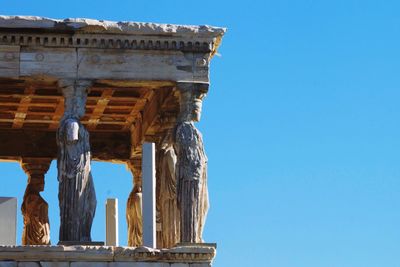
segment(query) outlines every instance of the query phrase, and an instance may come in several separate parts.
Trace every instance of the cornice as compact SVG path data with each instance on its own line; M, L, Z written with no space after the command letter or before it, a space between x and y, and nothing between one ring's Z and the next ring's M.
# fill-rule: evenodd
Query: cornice
M211 52L214 54L226 30L225 28L203 25L199 26L149 23L135 22L118 22L78 18L70 18L62 20L31 16L0 16L0 45L29 45L55 47L85 47L89 48L151 50L174 50L200 52Z
M115 34L138 35L157 35L180 36L217 37L222 36L225 32L227 28L208 26L210 25L198 25L200 26L190 25L164 24L156 23L132 22L119 22L81 18L54 19L34 16L0 16L0 28L21 29L42 29L53 30L61 32L66 31L70 31L88 33L102 33Z

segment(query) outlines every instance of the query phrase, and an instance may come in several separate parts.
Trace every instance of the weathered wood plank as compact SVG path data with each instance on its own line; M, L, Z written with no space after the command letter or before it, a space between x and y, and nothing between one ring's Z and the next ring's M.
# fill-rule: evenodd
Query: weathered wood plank
M14 78L19 76L19 72L20 50L20 46L16 46L0 45L0 77L5 77Z
M135 120L139 113L144 107L149 100L154 96L154 90L148 90L141 99L142 100L138 101L137 102L129 115L126 119L127 124L125 125L124 130L129 130L132 124Z
M114 92L114 90L110 89L106 89L102 92L101 99L98 100L96 105L89 119L89 121L87 127L90 130L95 129L99 121L99 119L103 113L107 106L110 100L110 98Z
M31 98L30 96L34 94L35 89L33 87L29 86L24 90L25 94L25 97L21 98L21 100L16 112L12 127L13 129L17 129L22 128L23 124L27 114L28 108L29 103L31 102Z

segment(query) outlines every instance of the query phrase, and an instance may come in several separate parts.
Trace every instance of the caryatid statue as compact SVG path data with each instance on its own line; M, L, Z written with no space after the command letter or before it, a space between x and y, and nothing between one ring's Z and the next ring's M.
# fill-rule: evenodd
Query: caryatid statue
M21 208L24 224L22 236L22 245L50 245L50 227L48 215L48 203L42 198L40 194L44 189L44 175L48 170L51 160L41 159L26 159L24 158L21 163L22 167L28 176L28 184L23 198L23 202Z
M203 242L202 238L202 234L209 206L207 182L207 159L201 134L193 123L200 120L202 100L208 89L208 84L186 83L178 83L178 87L180 106L180 111L175 132L175 140L174 145L177 157L176 171L177 187L177 199L180 212L180 227L181 231L180 238L181 242L199 243Z
M173 140L173 129L168 129L159 145L160 149L158 153L159 160L158 162L159 166L157 175L160 180L160 192L159 201L161 221L161 227L162 243L164 248L169 248L179 243L180 237L180 215L177 203L177 195L176 170L177 157L175 152Z
M134 187L130 194L128 198L126 210L126 217L128 228L128 246L137 247L142 246L143 242L142 221L143 223L142 214L142 202L141 165L141 160L137 159L129 162L128 167L131 171L133 175L134 179Z
M57 133L58 159L59 202L60 208L60 241L91 242L91 228L96 208L96 199L94 186L91 171L91 156L89 140L89 133L81 123L80 120L84 115L88 89L91 84L87 81L60 81L59 83L65 98L65 110Z

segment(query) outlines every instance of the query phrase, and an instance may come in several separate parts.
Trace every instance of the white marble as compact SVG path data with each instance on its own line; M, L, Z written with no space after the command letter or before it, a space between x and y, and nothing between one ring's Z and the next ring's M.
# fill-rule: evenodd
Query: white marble
M119 245L118 234L118 199L114 198L115 199L107 199L106 204L106 245L109 246L117 246Z
M143 200L142 204L143 206L142 210L143 216L143 245L148 247L155 248L156 246L156 195L155 188L156 190L155 169L155 143L144 143L143 146L142 171L142 194Z
M11 197L0 197L0 245L16 245L16 223L17 223L16 219L17 213L16 215L17 209L17 198Z
M112 33L135 34L140 34L144 35L148 34L169 35L193 35L195 34L199 36L216 37L225 33L226 29L224 28L205 25L198 26L188 25L162 24L137 22L118 22L81 18L69 18L61 20L35 16L0 16L0 28L33 28L31 29L41 28L61 30L78 30L85 33Z

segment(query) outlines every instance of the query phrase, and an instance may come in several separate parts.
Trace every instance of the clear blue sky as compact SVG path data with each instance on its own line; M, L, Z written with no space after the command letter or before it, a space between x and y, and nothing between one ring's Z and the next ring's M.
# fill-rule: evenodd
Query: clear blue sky
M400 12L400 1L339 0L331 1L296 0L262 1L127 1L41 1L1 0L0 14L38 15L57 18L72 17L84 17L100 19L161 22L183 24L206 24L229 27L219 52L223 56L213 58L211 70L212 85L205 101L202 121L197 125L204 135L209 161L209 186L211 206L205 232L205 241L219 243L214 267L262 266L287 267L400 267ZM118 197L120 202L120 243L126 245L125 204L131 183L130 173L121 165L92 163L98 202L98 208L93 230L94 240L104 240L104 202L107 197ZM3 177L0 195L18 196L20 205L25 186L26 177L17 164L1 163L0 168ZM58 241L58 208L56 171L54 161L46 177L46 189L43 195L50 205L51 237L54 244ZM19 217L19 239L21 230L21 217Z

